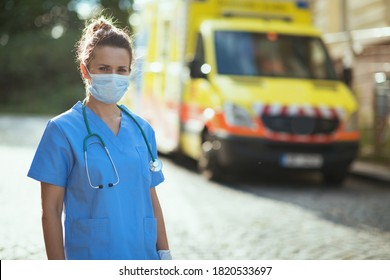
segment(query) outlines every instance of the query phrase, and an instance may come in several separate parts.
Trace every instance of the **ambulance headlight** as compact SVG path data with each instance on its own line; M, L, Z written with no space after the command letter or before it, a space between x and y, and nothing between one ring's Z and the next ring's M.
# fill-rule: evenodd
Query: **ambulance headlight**
M347 132L354 132L359 130L358 123L358 114L359 113L355 112L348 116L348 117L345 124L345 129L343 129Z
M244 108L235 104L231 103L225 103L224 108L224 113L226 122L231 126L235 126L253 128L255 127L255 123L253 122L251 117L248 111Z

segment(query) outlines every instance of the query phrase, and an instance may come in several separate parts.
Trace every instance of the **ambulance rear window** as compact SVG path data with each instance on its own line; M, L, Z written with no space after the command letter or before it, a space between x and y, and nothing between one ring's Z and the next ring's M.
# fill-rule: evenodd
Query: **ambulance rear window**
M336 80L337 78L331 61L324 45L322 41L316 37L287 35L274 33L258 33L231 31L215 31L215 48L217 64L217 70L219 74L226 75L265 76L310 79Z

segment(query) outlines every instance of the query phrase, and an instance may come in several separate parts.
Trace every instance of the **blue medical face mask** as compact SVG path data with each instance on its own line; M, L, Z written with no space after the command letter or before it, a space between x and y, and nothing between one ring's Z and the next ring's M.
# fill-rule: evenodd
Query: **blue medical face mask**
M99 101L108 104L114 104L118 102L123 97L127 90L129 86L130 81L128 75L110 74L90 74L87 68L86 68L91 78L91 82L88 86L88 90L92 95L95 98Z

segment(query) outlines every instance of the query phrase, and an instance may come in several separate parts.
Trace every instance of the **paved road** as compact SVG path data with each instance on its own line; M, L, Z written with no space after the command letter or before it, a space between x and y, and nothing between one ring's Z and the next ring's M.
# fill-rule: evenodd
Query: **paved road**
M38 184L32 180L28 179L26 175L37 145L46 123L48 117L25 117L1 116L0 119L0 226L0 259L44 259L45 255L40 220L40 189Z
M164 163L164 170L167 180L158 189L165 216L173 256L177 259L390 259L390 202L390 187L349 177L343 189L330 189L319 186L316 176L298 176L250 178L244 182L223 184L207 182L195 172L192 161L180 162L179 166L166 157ZM45 259L40 219L40 191L37 183L27 178L26 174L47 118L43 117L14 117L0 116L0 218L0 259Z
M209 183L190 170L174 168L167 170L167 177L171 178L162 194L164 208L170 213L175 210L177 214L169 218L169 234L176 237L172 240L173 248L179 248L179 258L226 259L390 259L390 221L387 214L390 210L390 190L387 186L373 185L369 182L349 178L343 189L328 189L318 185L319 178L306 178L288 177L284 179L272 178L237 184L222 185ZM186 182L180 186L177 182Z

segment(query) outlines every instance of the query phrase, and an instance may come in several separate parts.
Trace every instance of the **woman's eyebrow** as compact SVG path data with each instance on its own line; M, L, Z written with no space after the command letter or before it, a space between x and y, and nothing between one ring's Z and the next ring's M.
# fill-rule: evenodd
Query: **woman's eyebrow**
M129 71L130 73L130 67L126 66L119 66L117 69L120 71Z

